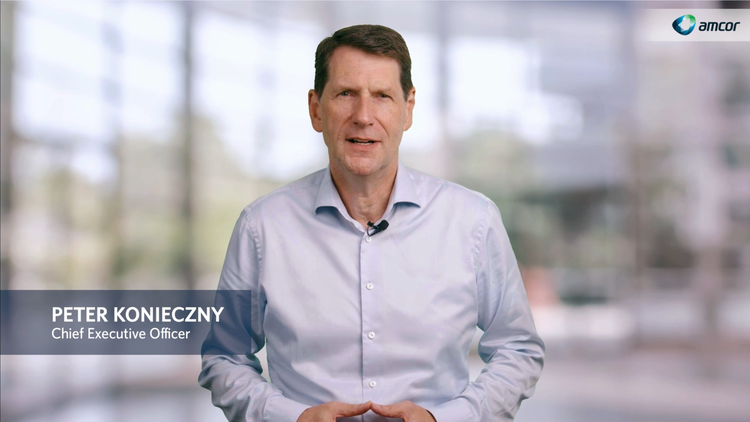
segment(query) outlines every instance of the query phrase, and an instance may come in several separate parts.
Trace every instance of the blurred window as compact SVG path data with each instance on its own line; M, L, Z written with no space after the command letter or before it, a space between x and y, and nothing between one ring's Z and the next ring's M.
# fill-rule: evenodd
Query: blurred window
M271 26L205 9L197 18L195 29L196 105L198 112L209 119L220 139L224 142L239 167L248 175L288 180L324 166L327 155L323 140L310 126L307 104L307 92L313 86L314 72L314 53L319 39L325 37L322 29L314 25L280 20Z

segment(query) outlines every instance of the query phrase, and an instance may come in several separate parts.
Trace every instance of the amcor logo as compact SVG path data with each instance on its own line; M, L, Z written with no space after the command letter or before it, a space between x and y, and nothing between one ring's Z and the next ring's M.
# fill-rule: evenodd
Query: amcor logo
M675 19L672 24L673 29L680 34L684 36L689 35L694 29L696 25L696 18L692 15L686 14ZM733 32L737 30L737 28L741 22L701 22L697 30L701 32L710 31Z
M696 20L694 16L689 14L678 17L672 24L673 29L677 32L682 35L687 35L691 33L695 27Z

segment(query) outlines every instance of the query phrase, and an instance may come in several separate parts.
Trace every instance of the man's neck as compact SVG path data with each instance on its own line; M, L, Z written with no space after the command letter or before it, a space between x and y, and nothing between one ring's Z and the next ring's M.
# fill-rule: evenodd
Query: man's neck
M367 221L376 222L382 218L385 212L393 189L398 168L396 160L395 164L379 172L366 176L356 176L331 164L331 171L332 180L350 216L361 224L367 230Z

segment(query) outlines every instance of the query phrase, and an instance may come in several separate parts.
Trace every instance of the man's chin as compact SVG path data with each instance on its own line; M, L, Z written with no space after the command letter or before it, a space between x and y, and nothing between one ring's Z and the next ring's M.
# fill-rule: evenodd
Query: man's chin
M365 177L370 176L378 172L383 168L383 164L379 160L367 159L356 159L354 160L348 160L344 163L344 167L350 174L361 177Z

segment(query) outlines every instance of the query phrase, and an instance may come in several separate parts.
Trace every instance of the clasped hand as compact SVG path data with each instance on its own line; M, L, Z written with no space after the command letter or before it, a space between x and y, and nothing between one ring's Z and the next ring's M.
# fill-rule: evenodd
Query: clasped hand
M348 417L361 415L371 410L381 416L393 418L400 418L407 422L436 422L432 414L420 406L410 401L404 401L390 405L382 405L373 403L369 401L361 404L351 404L333 401L306 409L298 418L297 422L334 422L340 417Z

